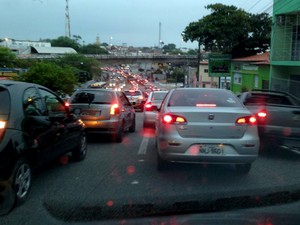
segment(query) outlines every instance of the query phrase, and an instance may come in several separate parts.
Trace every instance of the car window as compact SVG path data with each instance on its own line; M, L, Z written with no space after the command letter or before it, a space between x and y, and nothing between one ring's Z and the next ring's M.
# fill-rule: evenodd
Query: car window
M152 96L152 100L151 98L152 102L154 100L163 100L166 95L166 93L158 93L154 92Z
M62 100L57 97L57 96L52 93L48 91L43 89L39 89L43 99L44 99L46 106L50 116L63 113L66 113L66 109L64 104L63 104Z
M292 105L291 101L286 97L284 96L269 95L263 94L251 94L245 101L244 105L259 104L279 104L288 105Z
M71 98L71 103L79 103L98 104L110 104L115 100L115 96L113 92L105 91L77 91Z
M37 89L32 87L25 90L23 96L23 106L24 114L27 116L40 116L45 115L46 111L42 101L42 99L40 95L37 91Z
M196 89L192 91L178 90L176 90L172 93L168 103L168 106L188 106L203 107L207 106L224 107L239 107L242 105L234 94L221 89L218 92L209 90L210 89L200 89L196 90Z
M123 105L130 105L131 104L128 99L124 93L119 93L120 99Z
M9 93L6 89L2 88L0 88L0 100L1 98L0 105L0 114L7 114L9 113L10 105L10 98Z

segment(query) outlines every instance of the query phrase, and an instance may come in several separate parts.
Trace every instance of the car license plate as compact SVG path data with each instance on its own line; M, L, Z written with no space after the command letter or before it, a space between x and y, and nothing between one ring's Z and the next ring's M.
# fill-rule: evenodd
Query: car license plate
M98 111L83 111L81 114L81 116L96 116L97 112L100 116L101 113Z
M199 154L204 155L223 155L223 150L222 146L216 145L210 145L204 144L206 145L199 145Z

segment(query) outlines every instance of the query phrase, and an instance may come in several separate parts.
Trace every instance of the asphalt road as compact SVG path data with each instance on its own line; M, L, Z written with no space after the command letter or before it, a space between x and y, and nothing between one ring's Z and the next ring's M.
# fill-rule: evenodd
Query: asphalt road
M163 213L172 206L178 211L191 207L199 207L199 202L207 202L222 199L224 204L229 200L242 196L246 199L253 198L259 202L261 197L274 193L281 193L285 191L297 191L300 187L300 157L290 154L283 154L277 153L260 156L254 163L252 169L248 175L238 175L232 165L215 165L177 164L173 165L166 171L160 172L156 171L156 162L153 129L142 129L142 119L143 113L137 111L137 128L135 133L126 133L123 143L113 143L109 138L102 136L89 137L88 152L87 158L83 161L78 163L70 161L66 164L54 163L35 172L31 191L26 202L15 208L10 214L0 217L0 225L31 224L64 224L65 219L72 222L102 221L96 224L107 224L105 219L139 216L146 212L152 215Z

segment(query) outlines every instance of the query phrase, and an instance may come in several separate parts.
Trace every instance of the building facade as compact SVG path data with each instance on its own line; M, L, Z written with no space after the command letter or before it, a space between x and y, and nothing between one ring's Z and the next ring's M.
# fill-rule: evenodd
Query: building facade
M270 52L264 52L266 53L240 58L232 59L231 64L231 90L235 93L239 93L250 90L255 89L269 89L270 67Z
M199 83L199 87L212 88L220 87L219 86L219 78L217 77L210 77L209 74L209 62L207 61L201 61L199 67L199 79L198 77Z
M290 92L290 93L300 97L300 27L300 0L289 0L288 2L280 0L274 0L273 9L273 22L271 42L271 62L270 85L270 89L274 90L278 90Z

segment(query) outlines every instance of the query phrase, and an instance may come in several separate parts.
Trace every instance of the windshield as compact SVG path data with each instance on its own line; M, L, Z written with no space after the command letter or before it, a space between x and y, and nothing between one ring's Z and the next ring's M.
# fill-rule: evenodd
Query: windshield
M210 215L212 220L225 220L215 224L224 224L234 213L240 219L244 218L241 211L251 214L255 210L269 210L269 216L250 219L243 224L276 225L273 215L283 218L292 214L300 217L300 208L286 203L298 204L300 189L300 65L300 0L258 0L254 1L220 0L61 0L1 0L0 41L0 225L25 224L114 224L151 224L208 224L211 220L199 222L194 216ZM35 109L37 113L26 113L25 106ZM39 104L33 101L29 94L33 92ZM283 210L273 211L276 206L288 207ZM45 96L52 96L55 102L49 102ZM177 220L183 215L192 220ZM294 95L295 99L281 96ZM276 98L265 95L275 93ZM237 224L233 218L230 224Z
M104 103L109 104L113 102L115 98L114 94L109 92L93 91L79 91L75 93L74 94L70 99L70 103L82 103L95 104Z
M170 98L168 106L180 106L184 107L189 106L200 107L207 106L207 107L211 106L216 107L216 106L221 107L241 107L241 105L239 101L236 96L232 93L230 92L224 92L207 89L196 89L192 91L188 89L184 89L180 90L177 90L173 92Z

